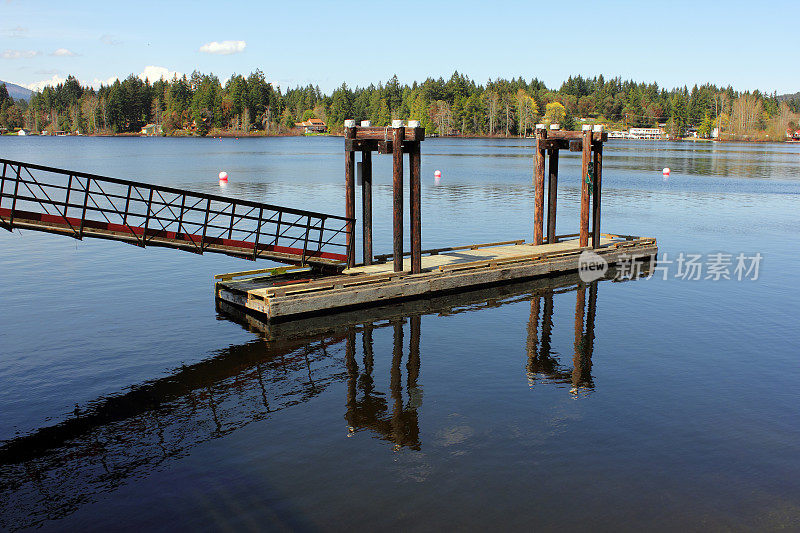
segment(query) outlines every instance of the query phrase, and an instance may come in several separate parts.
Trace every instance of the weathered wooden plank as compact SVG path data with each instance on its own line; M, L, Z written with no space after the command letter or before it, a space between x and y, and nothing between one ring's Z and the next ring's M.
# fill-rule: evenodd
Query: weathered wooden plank
M355 128L355 139L390 140L393 138L393 130L395 129L390 126L382 127L362 127L360 126ZM425 129L421 127L414 128L406 127L402 127L402 138L411 141L423 141L425 136Z
M423 250L420 252L424 255L435 255L443 252L484 248L489 247L524 244L526 239L518 239L516 240L504 241L488 243L466 245L462 246L438 248ZM374 256L376 260L381 261L386 260L392 257L392 254L382 254ZM403 256L409 256L411 252L405 252Z

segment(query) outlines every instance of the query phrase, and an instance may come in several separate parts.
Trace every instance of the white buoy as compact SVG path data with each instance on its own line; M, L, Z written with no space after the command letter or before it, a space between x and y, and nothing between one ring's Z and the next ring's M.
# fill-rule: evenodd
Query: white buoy
M218 176L220 181L224 181L227 182L228 180L228 176L227 172L223 171L221 172L220 172Z
M664 176L669 176L671 171L670 172L670 168L666 167L665 167L662 172Z
M440 179L442 175L441 171L440 170L436 170L434 173L434 177L437 179Z

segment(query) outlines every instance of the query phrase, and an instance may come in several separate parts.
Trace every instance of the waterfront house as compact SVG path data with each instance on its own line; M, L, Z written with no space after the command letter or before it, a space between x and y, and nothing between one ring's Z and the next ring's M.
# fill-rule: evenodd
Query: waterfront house
M16 133L20 136L24 136L29 135L29 131L23 128Z
M141 128L140 135L146 135L150 136L155 135L161 135L163 130L161 124L153 124L151 123Z
M304 133L308 134L311 133L325 133L327 130L327 126L323 120L315 118L312 118L306 121L295 123L295 127L303 129Z

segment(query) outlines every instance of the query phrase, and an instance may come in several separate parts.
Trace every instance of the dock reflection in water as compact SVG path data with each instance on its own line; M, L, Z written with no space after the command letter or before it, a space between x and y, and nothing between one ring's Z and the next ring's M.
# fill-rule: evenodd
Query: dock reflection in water
M168 377L139 385L122 395L99 399L62 422L0 444L0 529L20 529L63 518L106 493L164 467L170 459L187 456L194 447L270 417L271 413L311 400L336 383L346 384L343 413L348 433L366 431L398 448L421 449L420 422L423 395L418 383L422 370L421 319L425 314L445 316L527 301L531 301L525 368L530 383L567 383L576 397L593 389L591 370L598 282L583 285L575 274L377 308L270 325L230 307L220 307L221 316L235 320L262 338L224 349L205 361L178 369ZM558 358L552 344L554 295L567 292L576 293L573 357L571 366ZM372 332L389 327L393 337L388 392L379 389L374 372L376 353Z

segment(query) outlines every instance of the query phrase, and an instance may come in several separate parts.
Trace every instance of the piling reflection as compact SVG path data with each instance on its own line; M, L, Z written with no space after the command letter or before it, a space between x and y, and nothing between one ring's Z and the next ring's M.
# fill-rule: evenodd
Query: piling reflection
M420 315L415 315L408 318L410 336L406 369L405 400L402 379L402 363L404 355L404 322L400 318L391 322L393 333L393 343L390 373L390 387L391 407L383 394L376 390L373 374L374 367L373 324L365 324L362 331L363 357L361 370L356 359L356 336L354 328L349 329L346 342L345 361L348 370L346 412L345 416L350 434L362 430L370 430L378 437L393 443L397 448L405 446L416 450L420 449L418 411L422 396L417 384L420 373Z
M568 370L562 366L551 347L553 328L554 296L558 291L548 289L543 296L534 295L531 300L531 309L528 327L527 350L528 354L527 373L529 383L532 387L538 380L571 384L570 392L578 397L583 393L595 389L591 374L598 282L588 284L588 306L586 300L587 286L579 285L573 289L576 295L572 368ZM538 336L541 327L541 338Z
M0 529L21 529L65 517L102 493L115 490L132 478L149 474L172 459L188 455L194 447L270 417L275 412L309 401L328 390L344 389L343 416L346 435L363 432L391 444L395 448L421 449L424 445L421 435L423 396L421 384L423 317L434 315L441 317L530 301L525 365L530 383L553 382L567 384L577 397L594 388L591 374L598 281L584 286L575 274L366 310L271 325L229 307L220 308L224 316L259 334L258 340L224 349L203 362L177 369L168 377L133 387L128 393L99 400L60 423L0 444ZM569 292L576 294L572 365L553 348L554 306ZM388 375L376 375L376 362L391 361ZM391 350L374 339L379 332L382 338L391 333Z

